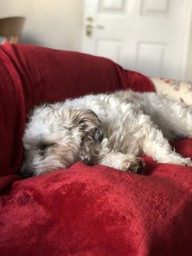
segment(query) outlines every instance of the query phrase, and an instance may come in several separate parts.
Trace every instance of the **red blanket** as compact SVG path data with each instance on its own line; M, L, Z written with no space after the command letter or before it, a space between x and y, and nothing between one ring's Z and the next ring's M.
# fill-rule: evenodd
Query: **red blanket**
M75 97L89 93L95 93L130 88L141 91L153 91L153 87L150 81L143 75L123 69L118 65L107 59L74 52L61 51L32 46L18 45L7 44L0 47L0 174L0 253L4 256L24 255L71 256L116 256L179 255L191 255L192 247L192 221L191 217L192 207L192 168L165 164L158 164L145 155L146 166L145 175L141 175L125 173L107 167L99 166L88 167L81 163L77 163L67 170L61 170L45 175L24 180L17 174L22 161L22 137L27 113L32 106L45 102L51 102L63 100L68 97ZM192 139L185 139L174 144L177 151L186 156L192 157Z

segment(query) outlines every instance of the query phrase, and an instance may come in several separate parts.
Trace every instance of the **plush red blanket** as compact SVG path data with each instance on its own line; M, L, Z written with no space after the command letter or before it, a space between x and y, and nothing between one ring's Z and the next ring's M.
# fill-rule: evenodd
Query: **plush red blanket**
M23 180L18 174L23 155L22 138L27 113L32 106L45 102L61 101L68 97L75 97L89 93L103 92L129 88L141 91L153 91L153 84L144 76L134 72L124 70L122 67L107 59L74 52L70 52L23 45L12 45L8 44L0 47L0 181L0 254L4 256L30 256L34 255L61 256L146 256L151 255L158 256L172 256L191 255L192 249L191 239L192 235L192 168L165 164L158 164L148 157L144 156L146 163L145 175L124 173L111 168L100 166L87 166L80 162L75 164L67 170L61 170L49 174ZM185 139L174 144L177 151L186 156L192 157L192 139Z

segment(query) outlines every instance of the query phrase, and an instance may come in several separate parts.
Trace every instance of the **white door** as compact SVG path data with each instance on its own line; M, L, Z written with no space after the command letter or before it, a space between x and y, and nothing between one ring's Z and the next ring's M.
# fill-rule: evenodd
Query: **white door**
M154 76L160 76L177 79L185 79L187 66L191 23L191 12L192 0L84 0L84 24L82 46L82 51L92 54L111 58L125 68L141 72L147 75Z

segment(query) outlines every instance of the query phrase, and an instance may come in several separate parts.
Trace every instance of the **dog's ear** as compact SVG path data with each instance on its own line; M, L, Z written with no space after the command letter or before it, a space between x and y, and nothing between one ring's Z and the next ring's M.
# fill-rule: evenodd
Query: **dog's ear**
M104 135L104 130L103 132L102 124L97 115L92 110L88 109L81 109L76 116L76 121L78 124L78 129L82 132L81 143L79 154L80 159L87 164L93 165L98 163L99 152L101 151L101 143L103 139Z
M75 120L78 124L79 129L83 132L84 132L85 136L86 137L93 140L94 142L99 143L103 140L103 131L102 124L95 112L90 109L82 109L78 114L76 117L78 120L79 121Z
M101 127L97 127L93 129L92 129L88 132L86 132L82 138L81 145L79 153L80 159L87 164L91 165L98 164L101 148L102 148L101 143L103 139L104 135L103 136L103 131Z

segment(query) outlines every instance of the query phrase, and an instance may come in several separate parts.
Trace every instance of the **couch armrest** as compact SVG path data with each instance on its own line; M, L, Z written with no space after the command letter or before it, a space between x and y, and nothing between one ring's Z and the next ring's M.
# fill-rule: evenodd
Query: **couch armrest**
M188 105L192 105L192 82L182 81L173 80L169 79L161 78L150 77L150 79L154 85L156 92L164 95L171 98L179 100L187 104Z

